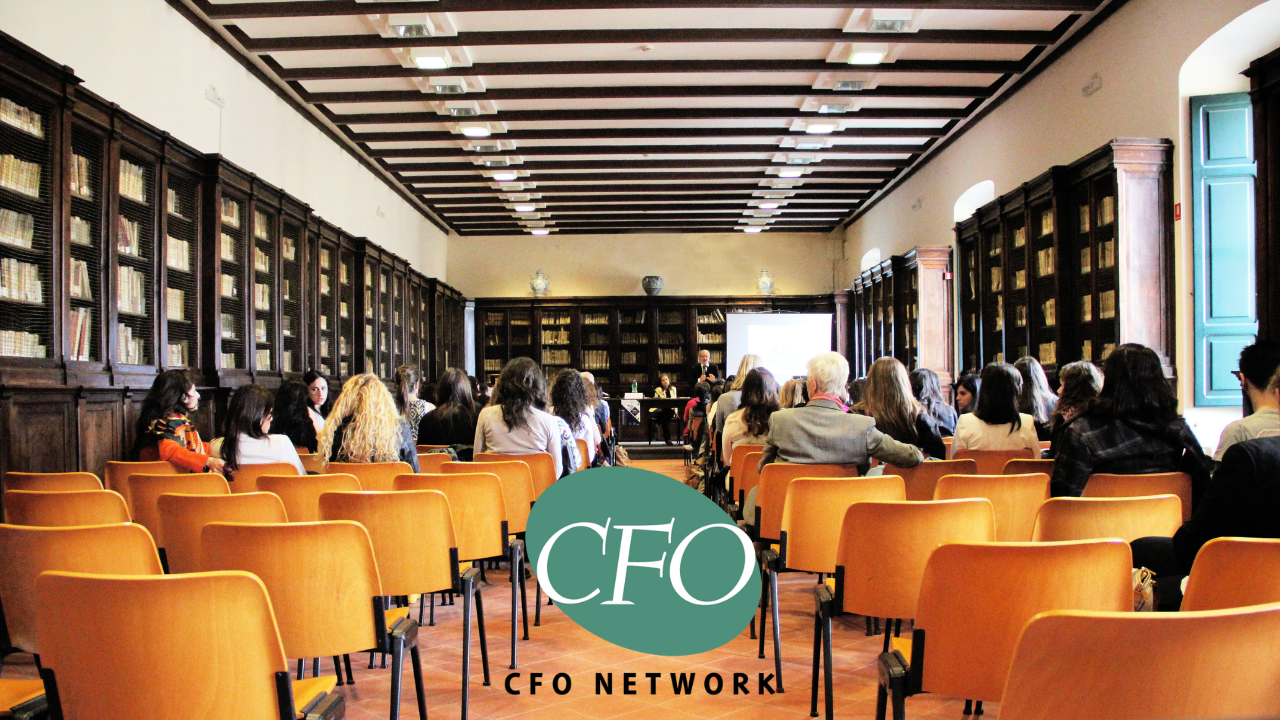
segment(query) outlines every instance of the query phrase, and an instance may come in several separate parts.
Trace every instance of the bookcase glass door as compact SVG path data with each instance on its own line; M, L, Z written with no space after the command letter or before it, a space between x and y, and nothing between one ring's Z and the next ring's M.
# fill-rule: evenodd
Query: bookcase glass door
M338 370L339 376L345 380L355 373L355 328L354 307L355 291L354 286L356 267L354 256L350 251L341 250L339 256L338 272L339 304L339 353Z
M390 328L393 358L393 367L398 367L406 364L404 341L404 318L405 280L403 274L395 273L393 279L392 315Z
M983 311L982 325L984 336L983 349L987 356L983 360L983 364L1004 361L1004 338L1006 319L1006 306L1004 300L1004 268L1003 245L999 225L992 227L984 227L981 231L981 268L979 282L983 284Z
M646 308L639 309L623 309L619 311L618 331L619 343L619 382L623 385L646 385L650 383L648 353L650 341L650 335L648 326L649 312ZM673 374L673 381L679 379Z
M1006 341L1005 356L1012 362L1028 354L1030 319L1030 295L1028 287L1028 232L1034 230L1033 236L1041 235L1039 223L1034 221L1029 229L1026 214L1020 212L1003 219L1003 230L1008 253L1005 259L1004 278L1004 300L1006 329L1005 336ZM1031 215L1035 218L1039 218L1039 212L1033 208Z
M571 340L571 313L567 310L544 309L541 313L541 363L548 379L552 379L557 371L572 364L570 340Z
M1028 311L1030 326L1030 346L1024 354L1037 358L1051 376L1056 372L1058 365L1059 333L1059 301L1055 273L1056 267L1055 252L1061 244L1060 239L1067 231L1059 226L1057 209L1051 200L1033 204L1029 218L1028 233L1031 238L1028 274L1030 298Z
M15 88L0 87L0 356L46 358L53 355L53 286L52 282L53 238L51 119L52 106Z
M220 312L219 325L221 348L220 368L225 369L247 369L246 349L251 346L245 336L246 295L250 292L244 287L247 261L246 228L249 221L247 217L246 202L240 198L228 196L224 188L218 210L220 219L218 243Z
M390 269L382 268L378 270L378 297L379 307L377 329L377 338L379 365L380 369L379 375L382 379L389 380L394 377L394 368L392 364L392 346L391 335L392 307L392 275Z
M428 377L426 364L422 362L420 346L420 331L419 326L421 314L420 306L421 286L416 277L412 277L406 282L407 292L406 303L408 338L408 345L406 349L406 363L417 368L428 381L435 380ZM424 398L430 401L435 402L430 398Z
M117 279L117 362L127 365L153 365L155 324L150 304L155 273L156 230L154 210L156 186L156 166L150 161L139 158L122 149L119 162L118 211L116 226L115 251Z
M68 181L68 194L70 198L70 260L68 290L70 302L68 361L101 361L100 325L105 294L102 286L103 228L103 183L106 143L102 136L78 124L73 124L71 131L71 166Z
M320 369L326 376L333 377L337 365L338 349L337 332L338 322L336 309L339 290L337 279L338 262L336 245L321 240L318 252L318 282L320 310L318 320L318 351L320 359Z
M164 366L172 368L191 367L197 345L197 303L198 295L196 258L198 253L197 210L198 185L196 181L170 169L165 194L166 237L164 243L166 350Z
M500 372L508 358L507 350L508 346L507 312L502 310L486 310L483 315L483 370L487 375Z
M707 349L709 353L711 362L721 366L723 373L728 373L733 371L724 367L725 360L727 328L726 323L726 316L727 308L722 306L701 306L695 309L697 350Z
M682 308L658 309L658 368L660 373L668 374L674 382L684 382L684 366L691 360L685 357L687 322L687 312ZM688 377L688 381L695 380Z
M302 249L303 227L298 223L287 218L283 223L280 247L281 270L280 274L281 322L280 332L283 348L280 363L280 371L287 373L302 372L305 359L302 341L302 325L305 314L302 304L303 292Z
M583 307L580 314L580 340L581 354L580 369L594 373L599 381L606 381L610 377L612 369L610 311L608 307Z
M1073 243L1070 250L1072 280L1067 286L1072 288L1076 316L1075 349L1080 359L1101 363L1108 357L1118 341L1119 330L1117 319L1118 282L1116 264L1116 197L1114 176L1104 174L1076 184L1072 192Z
M275 272L276 217L273 213L255 208L253 222L253 331L255 352L254 359L254 370L261 372L275 369L274 356L276 333L274 310L275 286Z

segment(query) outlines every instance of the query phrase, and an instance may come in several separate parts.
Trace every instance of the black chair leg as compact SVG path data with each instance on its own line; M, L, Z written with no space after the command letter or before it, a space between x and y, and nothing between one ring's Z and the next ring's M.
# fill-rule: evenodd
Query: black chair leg
M434 593L432 593L430 599L429 626L434 626L435 624L434 620L435 602L436 598Z
M421 661L419 649L415 641L414 645L410 650L411 661L414 674L415 687L420 720L427 720L427 710L425 700L425 690L423 681Z
M523 640L529 640L529 628L527 598L527 587L524 569L525 569L525 563L523 554L521 553L519 576L521 603L521 610L523 629Z
M980 701L975 701L974 714L976 716L980 716L984 714L984 711L982 705L982 701L978 700Z
M966 699L964 708L963 713L964 716L971 716L973 712L973 700Z
M382 652L381 656L381 660L380 669L387 669L387 654Z
M354 685L354 679L351 665L350 656L347 654L343 654L343 661L345 668L347 679L347 685Z
M375 669L375 652L370 650L369 655L369 660L368 669Z
M490 675L485 626L484 619L483 596L481 591L477 590L474 593L475 611L477 620L481 653L482 657L483 683L484 686L490 686Z
M463 614L463 650L462 683L461 720L466 720L468 715L471 647L471 637L472 599L474 592L474 577L464 577L463 582L464 601Z
M297 666L297 679L301 681L304 677L304 659L299 658Z
M511 642L510 662L509 669L513 670L517 669L517 647L519 592L521 590L516 582L512 582L511 587ZM514 544L510 548L513 560L512 565L515 566L519 563L515 559L520 554L520 549L519 544Z
M340 661L338 656L333 656L333 661L335 672L337 679L337 686L341 686L345 685Z
M769 588L770 576L765 573L761 597L759 605L760 615L760 632L759 634L758 659L765 659L765 635L766 617L769 611L769 600L771 595Z
M756 619L754 613L750 621L750 632L749 639L757 639L756 626Z
M312 677L319 677L320 673L320 658L314 658L313 660Z
M404 647L404 637L391 636L390 640L392 652L392 670L390 696L390 711L389 716L390 720L399 720L402 689L402 678Z
M825 710L826 720L834 720L833 674L832 659L832 620L829 614L824 614L823 621L823 659L825 667L824 676Z
M540 585L535 582L535 617L534 626L536 627L540 626L540 622L541 606L542 606Z
M772 609L772 635L777 687L777 693L785 692L783 686L780 637L780 618L778 598L777 571L771 571L770 578L770 586Z
M890 651L891 645L891 640L892 636L890 631L893 624L893 619L889 618L886 618L886 629L884 635L884 639L882 651L886 653Z
M814 718L818 717L817 705L820 667L821 632L821 612L820 607L815 607L813 649L813 661L811 691L811 711L810 716Z

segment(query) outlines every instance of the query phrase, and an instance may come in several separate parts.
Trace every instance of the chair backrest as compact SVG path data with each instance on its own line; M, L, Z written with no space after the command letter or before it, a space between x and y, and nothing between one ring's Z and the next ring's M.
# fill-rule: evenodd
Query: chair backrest
M896 475L850 479L804 478L792 481L786 491L781 523L781 533L785 534L785 561L788 568L808 572L835 573L836 551L845 512L855 502L884 502L905 500L905 488L902 479Z
M297 468L290 463L262 463L242 465L231 473L232 477L230 484L231 492L237 493L258 492L257 479L262 476L269 475L277 476L284 475L297 475Z
M38 622L42 666L54 671L64 717L109 720L188 717L264 719L280 717L275 675L288 669L264 583L246 572L140 577L47 573L37 580Z
M326 472L327 462L323 457L316 453L300 454L299 458L303 467L306 472L321 474Z
M358 522L331 522L266 524L210 523L202 530L201 553L205 570L243 570L259 577L266 586L277 621L287 657L327 657L352 653L377 646L372 599L383 594L368 532Z
M468 474L403 475L395 479L395 490L435 490L441 492L448 498L460 561L469 561L506 555L507 538L502 529L506 511L502 485L498 477L490 473L466 473Z
M355 476L360 482L362 490L388 491L393 489L394 479L400 475L413 473L412 466L407 463L398 462L359 463L329 462L325 471L330 474L336 474L343 473Z
M0 599L11 645L25 652L40 653L36 630L36 582L41 573L48 571L84 572L118 575L159 575L163 573L155 544L145 528L132 524L52 528L0 525L0 565L5 568L0 574Z
M525 532L534 496L534 488L529 467L526 463L515 461L505 462L456 462L443 464L438 472L448 474L488 473L497 476L501 484L508 526L508 532L513 534Z
M103 490L103 485L96 475L86 472L42 473L6 472L4 476L3 490L66 491Z
M837 576L843 584L841 600L844 611L873 617L914 618L923 574L929 557L940 544L956 542L988 542L994 539L994 518L991 503L984 499L920 502L864 502L851 505L845 513L837 549Z
M1280 603L1229 610L1177 613L1097 613L1069 611L1045 613L1031 620L1022 632L1007 680L999 713L1000 720L1097 720L1101 718L1235 718L1274 717L1280 707L1280 654ZM1230 668L1229 685L1211 668Z
M934 499L934 491L939 479L945 475L960 474L972 475L977 473L977 463L971 459L961 459L959 460L942 460L922 462L911 468L903 468L886 463L883 471L883 475L895 475L903 478L906 490L906 499L912 501L930 501Z
M1011 543L949 544L937 548L928 561L920 590L915 628L925 631L923 689L928 692L983 701L999 701L1019 637L1025 624L1038 613L1054 610L1122 611L1132 609L1132 557L1128 545L1115 539L1062 543Z
M433 444L416 444L416 449L419 454L425 454L432 450L438 450L451 447L447 445Z
M146 527L154 536L159 547L165 547L165 539L161 531L157 502L161 494L186 494L201 495L230 494L228 483L222 475L214 473L175 475L154 475L134 474L127 478L128 493L126 498L133 521Z
M426 474L436 474L440 472L439 468L443 465L455 460L447 453L418 453L419 469L419 473Z
M744 502L747 495L751 490L759 485L760 473L759 465L763 452L747 452L743 459L739 475L735 476L734 487L740 504Z
M1181 502L1184 522L1191 517L1192 507L1192 487L1190 474L1183 472L1169 472L1148 474L1126 475L1097 473L1090 476L1082 492L1081 497L1140 497L1169 494L1177 496Z
M1032 458L1034 459L1015 459L1006 461L1002 474L1009 474L1013 475L1017 474L1044 473L1052 476L1053 468L1055 461L1052 459Z
M742 477L747 455L751 453L762 453L764 446L756 444L746 444L740 443L733 448L732 456L730 460L730 471L729 476L736 480Z
M186 470L168 461L161 460L136 462L124 461L107 461L104 471L104 483L105 489L114 491L127 498L127 477L132 474L185 474Z
M995 514L996 542L1026 542L1032 539L1035 522L1040 507L1050 496L1050 476L1042 473L1019 475L949 475L940 479L936 487L934 499L941 500L982 497L992 501Z
M955 451L953 459L974 459L977 463L977 474L994 475L1002 474L1007 461L1015 459L1031 459L1036 456L1030 448L1022 448L1014 450L980 450L962 449Z
M258 486L262 492L272 493L279 497L287 514L288 522L314 522L320 520L319 500L321 495L327 492L358 491L363 489L360 482L355 476L344 473L335 473L322 475L262 476L258 478Z
M1202 546L1196 555L1180 608L1185 611L1214 610L1280 602L1280 540L1272 539L1221 537L1212 540Z
M197 495L162 494L157 501L161 529L165 538L166 559L170 573L184 573L197 572L202 569L201 549L201 535L204 525L213 522L251 523L287 523L285 508L277 496L268 492L234 494Z
M4 492L3 499L4 522L14 525L57 527L127 523L130 519L128 509L122 496L109 490L72 491L68 492L49 492L12 490Z
M1175 495L1161 495L1141 498L1052 498L1042 505L1036 520L1033 537L1037 541L1062 541L1118 537L1128 542L1140 537L1156 536L1171 537L1182 523L1181 503Z
M451 590L456 569L450 557L450 549L457 548L448 499L438 491L365 492L328 492L320 497L320 512L324 521L347 520L359 523L369 532L384 594L392 596L407 595Z
M759 487L757 494L757 528L760 539L777 540L780 536L783 513L788 486L794 480L800 478L856 478L860 476L856 466L810 464L771 463L763 468L760 474Z
M519 455L492 453L476 453L472 459L476 462L488 462L521 461L529 465L534 488L534 500L553 483L558 479L556 475L554 460L549 453L540 453L525 455Z
M584 470L589 467L588 450L587 442L583 439L576 439L576 443L579 455L580 461L579 467L575 469L578 471Z

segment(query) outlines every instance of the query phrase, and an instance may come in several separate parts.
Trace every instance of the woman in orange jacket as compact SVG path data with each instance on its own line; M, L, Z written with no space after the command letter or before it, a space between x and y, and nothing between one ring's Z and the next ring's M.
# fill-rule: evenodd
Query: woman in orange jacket
M211 457L208 444L203 442L188 416L198 408L200 395L190 374L182 370L170 370L162 373L157 377L143 402L136 428L135 453L139 461L165 460L191 472L222 472L224 465L223 459Z

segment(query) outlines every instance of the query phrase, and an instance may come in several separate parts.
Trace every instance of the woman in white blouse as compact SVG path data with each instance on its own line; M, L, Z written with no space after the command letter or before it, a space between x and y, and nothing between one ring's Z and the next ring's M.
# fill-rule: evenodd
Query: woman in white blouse
M300 475L305 472L293 443L286 435L268 433L272 420L272 395L265 387L258 385L246 385L236 390L229 403L227 429L219 450L228 471L234 470L246 465L273 463L288 463L294 466Z
M1039 458L1041 454L1034 418L1030 415L1018 412L1016 404L1022 381L1020 373L1011 365L1004 363L990 363L981 371L980 390L973 412L960 415L958 419L950 453L953 458L957 450L1015 450L1025 448L1032 450L1032 457Z
M474 453L526 454L549 453L553 459L557 478L565 474L562 457L566 437L557 418L546 412L546 381L538 364L528 357L517 357L506 364L499 378L490 403L479 413L474 444ZM574 445L572 456L577 457L576 445L569 436L569 443Z

